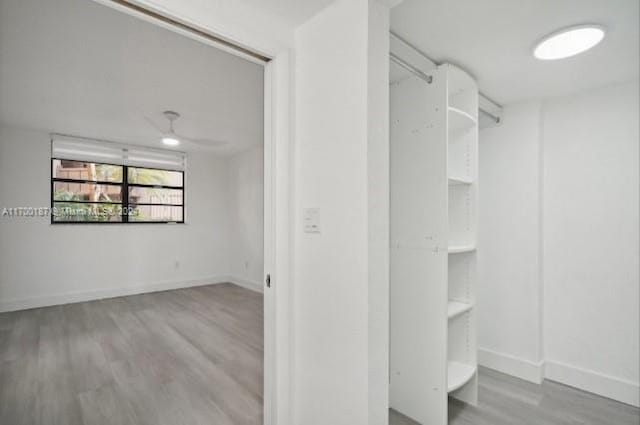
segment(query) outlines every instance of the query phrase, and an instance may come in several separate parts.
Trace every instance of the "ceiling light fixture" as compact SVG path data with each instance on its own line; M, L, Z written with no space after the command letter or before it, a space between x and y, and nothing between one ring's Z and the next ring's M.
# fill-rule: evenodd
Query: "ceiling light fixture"
M151 119L147 117L144 118L148 123L160 133L160 141L165 145L174 147L185 143L188 145L200 145L209 148L219 147L227 144L227 142L218 140L203 138L194 138L186 136L181 133L177 133L174 129L174 122L182 116L177 112L168 110L161 113L169 121L168 130L165 131L165 125L159 125Z
M176 146L180 144L180 141L178 137L175 133L173 127L173 122L181 116L178 113L173 111L166 111L162 114L169 120L169 131L162 136L162 140L163 144L170 146Z
M553 33L545 37L537 43L533 53L535 57L541 60L553 60L565 58L579 54L595 46L604 38L605 32L602 26L589 24L570 27Z
M170 146L176 146L180 144L180 142L177 138L167 135L165 135L162 139L163 144Z

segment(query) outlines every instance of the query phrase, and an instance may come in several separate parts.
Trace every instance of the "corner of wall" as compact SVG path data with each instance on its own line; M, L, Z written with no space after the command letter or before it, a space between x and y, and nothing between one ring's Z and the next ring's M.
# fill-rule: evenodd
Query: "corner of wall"
M539 299L538 322L539 326L538 345L538 360L543 362L545 358L545 317L544 312L545 300L544 295L545 291L544 284L544 180L544 140L543 136L544 132L544 117L543 102L538 102L538 133L537 137L538 149L538 295Z
M261 282L252 280L245 279L237 276L231 275L229 278L229 282L238 286L257 292L262 293L264 292L264 288Z
M515 356L486 349L479 348L478 353L478 361L481 366L503 373L537 384L541 384L545 375L545 364L543 360L534 362Z

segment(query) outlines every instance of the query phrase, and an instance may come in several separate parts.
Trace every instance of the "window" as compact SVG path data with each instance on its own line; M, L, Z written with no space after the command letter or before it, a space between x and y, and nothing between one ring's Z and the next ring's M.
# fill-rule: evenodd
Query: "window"
M155 169L131 167L126 167L128 185L127 189L128 203L132 212L129 217L129 222L183 222L183 211L184 207L183 196L183 172Z
M97 156L95 142L87 143L74 141L75 149L69 149L67 141L52 140L52 155L64 154L70 160L53 156L51 160L51 189L52 223L184 223L184 171L147 166L158 162L171 163L166 158L158 157L157 153L145 151L138 147L133 155L132 149L110 146L100 146L101 150L122 151L122 155L115 153L116 164L89 160ZM173 152L163 154L170 157L177 154ZM88 159L80 161L81 156Z

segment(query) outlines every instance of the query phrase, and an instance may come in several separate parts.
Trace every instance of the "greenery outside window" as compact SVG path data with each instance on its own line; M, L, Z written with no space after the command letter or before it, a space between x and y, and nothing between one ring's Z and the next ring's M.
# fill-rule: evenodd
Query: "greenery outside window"
M52 158L51 201L52 211L51 222L55 224L64 223L184 223L184 171L171 170Z

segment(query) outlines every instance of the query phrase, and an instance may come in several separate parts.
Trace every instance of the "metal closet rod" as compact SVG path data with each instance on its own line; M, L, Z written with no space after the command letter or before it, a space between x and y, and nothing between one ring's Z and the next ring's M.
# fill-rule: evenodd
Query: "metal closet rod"
M414 74L428 83L431 84L433 79L432 75L428 75L417 68L411 65L394 54L395 53L389 52L390 60L405 69Z
M434 81L432 76L427 74L403 60L392 52L389 53L390 60L430 84ZM406 45L412 48L416 52L437 66L441 65L429 57L410 43L390 30L391 35L399 40ZM497 123L500 123L500 117L480 107L479 106L479 111ZM491 103L501 108L501 105L492 100L480 92L479 95Z

